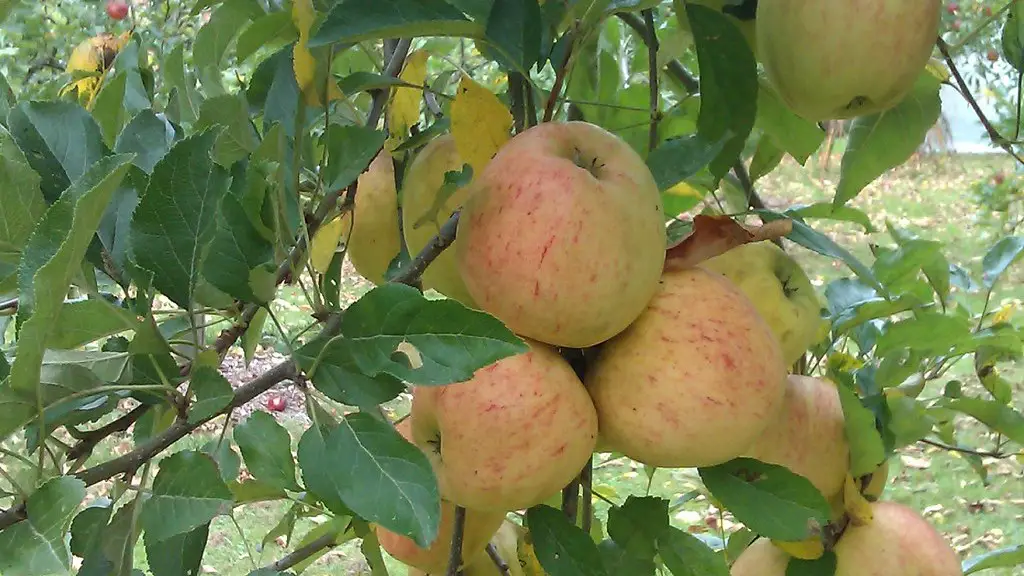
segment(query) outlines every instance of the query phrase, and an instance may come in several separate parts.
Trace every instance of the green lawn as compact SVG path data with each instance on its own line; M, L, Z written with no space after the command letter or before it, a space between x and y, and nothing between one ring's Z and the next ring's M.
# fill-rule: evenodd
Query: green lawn
M865 235L856 225L821 221L811 223L863 257L870 256L868 242L891 243L885 232L885 221L946 243L948 259L976 272L985 249L998 238L989 229L974 223L969 184L989 174L994 166L1012 169L1002 158L937 156L911 163L869 187L852 204L869 212L880 233ZM923 512L945 534L963 557L1024 542L1024 459L992 461L988 485L982 483L965 459L921 444L905 451L892 465L885 497L908 504ZM288 503L254 504L236 510L234 520L219 518L212 528L206 560L207 574L243 575L282 556L287 550L271 540L264 548L259 542L286 510ZM673 500L697 487L693 470L658 470L649 478L643 467L626 460L603 462L599 457L594 487L619 503L629 494L653 493ZM838 177L838 160L829 172L820 172L813 158L806 169L789 163L758 184L769 207L831 200ZM369 574L356 545L351 543L329 553L304 572L311 575ZM273 309L280 322L289 333L302 329L310 311L299 288L288 288ZM676 526L695 532L716 533L707 526L708 504L702 497L677 507L673 520ZM827 259L798 248L794 252L818 286L848 271ZM1005 280L993 299L995 306L1012 298L1024 298L1024 267L1018 266ZM961 419L958 424L967 437L989 447L995 442L970 420ZM281 419L297 438L306 423L300 407L295 406ZM357 276L346 277L344 290L350 301L368 288ZM1024 370L1018 368L1006 374L1014 384L1018 406L1024 399ZM202 435L182 441L175 449L197 447L219 431L212 427ZM286 352L271 323L267 324L265 341ZM969 366L957 366L954 373L969 385L976 385ZM993 576L1024 575L1024 568L988 571ZM296 540L315 525L310 521L297 523ZM392 574L405 575L405 569L389 560ZM600 502L596 508L602 521L608 507ZM942 393L940 382L923 394ZM978 298L967 298L968 306L980 306ZM107 453L118 448L111 442L104 446ZM145 554L140 543L137 552L140 558ZM726 515L725 528L732 527Z

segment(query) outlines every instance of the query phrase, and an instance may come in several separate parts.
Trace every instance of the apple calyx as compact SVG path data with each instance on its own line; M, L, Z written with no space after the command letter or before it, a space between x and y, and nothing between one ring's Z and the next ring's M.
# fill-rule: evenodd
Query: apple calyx
M598 170L604 167L604 163L598 163L598 159L596 156L589 160L585 159L580 149L574 147L572 160L575 165L588 171L596 179L601 179Z

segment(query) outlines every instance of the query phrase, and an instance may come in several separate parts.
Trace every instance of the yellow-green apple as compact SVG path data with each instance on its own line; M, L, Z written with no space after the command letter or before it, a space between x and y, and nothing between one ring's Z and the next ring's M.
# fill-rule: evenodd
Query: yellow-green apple
M605 344L586 374L586 384L597 408L602 444L637 461L660 467L702 467L721 463L744 454L771 423L778 418L785 397L787 372L777 339L746 296L723 277L697 267L666 270L659 290L643 313L628 329Z
M477 371L469 381L441 386L418 386L414 387L411 413L414 442L426 451L434 466L442 497L469 509L489 511L507 511L524 509L542 502L560 490L576 476L592 455L597 435L597 414L587 392L568 362L553 347L527 339L528 352L502 359Z
M722 274L746 294L776 334L782 346L784 362L790 367L820 338L822 325L828 323L820 315L821 301L805 272L794 259L773 242L767 240L741 245L700 263L701 267Z
M902 100L925 70L939 32L941 0L862 0L855 2L840 0L762 0L757 4L756 35L758 53L767 77L785 103L797 114L811 121L851 118L875 113L891 108Z
M441 516L437 538L426 548L419 547L412 539L388 530L378 525L373 525L381 547L396 559L406 564L428 572L436 571L442 574L448 563L454 526L455 506L451 502L441 499ZM482 552L504 521L506 514L502 511L483 511L467 509L463 536L462 555L464 562ZM408 418L398 424L396 428L402 436L411 441L412 437L411 422Z
M849 524L833 548L837 561L835 576L962 576L961 564L955 552L936 529L915 510L902 504L891 502L878 502L871 504L874 520L862 526ZM743 551L731 568L731 576L785 576L790 557L767 539L760 538Z
M431 141L418 152L410 164L402 186L402 208L403 230L409 252L413 256L420 252L435 236L454 211L462 205L469 193L469 186L462 186L444 200L439 195L445 182L445 173L451 171L462 172L463 162L457 151L453 136L446 134ZM433 261L422 276L423 286L437 291L468 306L472 306L473 302L459 274L455 259L454 247L450 246Z
M659 189L643 160L625 141L592 123L576 122L543 123L517 135L507 142L474 180L459 223L455 252L461 276L475 302L518 334L556 346L578 348L593 346L621 332L639 315L657 289L666 251L665 219Z
M368 280L378 285L385 282L385 274L391 262L399 254L401 237L398 222L398 196L396 191L393 161L387 150L383 150L370 164L367 170L358 177L355 201L352 211L342 215L342 231L346 235L347 255L358 273Z
M780 465L806 478L829 500L843 492L846 475L849 470L849 447L845 434L845 419L836 385L824 379L791 374L787 379L786 394L779 417L760 435L746 455L768 463Z

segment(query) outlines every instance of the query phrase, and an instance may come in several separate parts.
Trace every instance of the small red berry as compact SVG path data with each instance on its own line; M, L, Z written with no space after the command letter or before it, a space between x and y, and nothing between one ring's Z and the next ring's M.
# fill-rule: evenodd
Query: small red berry
M273 412L280 412L284 411L287 405L286 401L283 397L277 396L272 396L267 400L266 405L267 409Z
M129 5L123 0L108 0L106 7L106 11L109 17L119 21L124 19L127 15L129 11Z
M998 52L994 49L989 49L987 53L987 59L991 62L996 62L999 58L999 56Z

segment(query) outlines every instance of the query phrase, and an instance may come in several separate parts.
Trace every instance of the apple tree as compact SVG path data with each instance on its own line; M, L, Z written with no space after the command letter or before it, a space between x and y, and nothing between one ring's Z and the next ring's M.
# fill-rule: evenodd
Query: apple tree
M1005 63L1021 70L1024 6L1012 0L972 20L971 38L949 44L949 7L937 2L766 0L229 0L26 3L0 0L5 35L28 24L43 32L42 59L57 47L49 83L0 82L0 575L195 575L204 569L212 521L267 502L287 503L286 513L260 535L264 542L284 536L291 550L248 574L300 574L330 549L355 542L372 574L601 576L614 574L741 575L968 574L1024 565L1022 544L963 558L921 512L886 498L889 461L919 442L961 455L984 481L993 460L1022 457L1024 430L1019 386L1003 375L1022 356L1022 329L992 299L1018 276L1024 238L1009 232L977 257L976 269L951 262L942 243L887 222L887 245L872 244L869 259L818 230L822 221L847 221L875 233L870 214L852 204L867 186L912 158L939 117L943 84L977 103L956 59L980 37L1002 34ZM787 207L764 202L758 184L784 162L806 163L822 144L830 120L851 123L841 171L828 201ZM595 455L630 459L649 474L660 468L690 471L701 487L671 498L596 490ZM236 417L259 396L290 383L298 387L308 426L295 436L266 410ZM264 332L280 338L285 357L239 385L224 377L225 356L240 352L248 362ZM693 535L672 513L694 498L705 498L736 521L717 536ZM65 44L38 10L84 15L101 26ZM837 263L845 271L821 288L812 284L795 255ZM306 299L301 326L287 328L272 305L288 289ZM1019 145L975 107L997 144L1019 160ZM343 289L348 264L373 287L351 299ZM991 431L974 443L955 425L968 418ZM317 527L292 539L297 520L313 518ZM969 380L951 371L967 364Z

